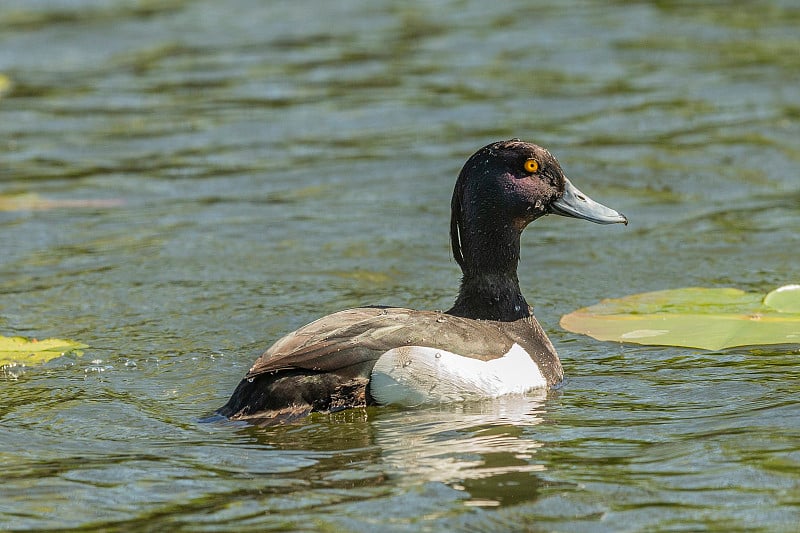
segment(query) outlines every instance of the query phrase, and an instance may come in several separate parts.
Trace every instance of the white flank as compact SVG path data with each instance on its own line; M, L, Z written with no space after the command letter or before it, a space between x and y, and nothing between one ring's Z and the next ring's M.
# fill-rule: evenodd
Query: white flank
M483 361L439 349L417 346L405 346L389 350L380 357L373 370L370 383L370 394L380 404L398 404L411 406L429 403L441 403L500 396L508 394L521 394L533 389L546 387L546 381L537 365L523 348L515 343L507 353L498 359Z

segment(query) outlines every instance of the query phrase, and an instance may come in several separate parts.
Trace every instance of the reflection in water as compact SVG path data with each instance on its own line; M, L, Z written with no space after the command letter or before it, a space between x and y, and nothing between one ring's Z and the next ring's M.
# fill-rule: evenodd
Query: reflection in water
M542 444L536 440L530 429L542 422L545 391L534 391L525 396L513 395L477 402L443 405L418 409L374 408L349 410L327 415L316 414L294 423L276 426L240 428L239 433L264 447L266 457L273 448L314 460L299 470L296 476L311 482L313 487L346 488L389 485L408 488L419 484L419 479L444 484L463 493L467 506L494 506L536 499L536 489L540 482L534 473L546 470L544 465L535 460L535 454Z
M397 478L399 484L416 484L422 479L441 482L468 493L471 498L468 502L474 505L498 505L509 496L514 500L529 499L535 488L521 490L519 485L533 485L536 479L531 473L544 470L544 465L534 462L534 454L541 444L528 435L530 428L542 422L542 407L546 392L540 391L527 396L514 395L481 402L450 405L429 409L398 412L378 417L374 422L376 443L382 448L382 460L388 468L388 474Z

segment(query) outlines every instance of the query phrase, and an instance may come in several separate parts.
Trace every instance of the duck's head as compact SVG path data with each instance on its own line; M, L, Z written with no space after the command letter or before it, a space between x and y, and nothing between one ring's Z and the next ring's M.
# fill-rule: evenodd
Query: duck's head
M542 216L552 214L585 219L599 224L628 223L627 218L616 211L594 201L575 187L567 178L555 157L542 147L516 139L491 143L479 150L468 159L461 171L456 184L452 200L451 235L454 256L464 270L468 253L481 253L487 248L481 244L506 241L508 237L516 238L529 223Z

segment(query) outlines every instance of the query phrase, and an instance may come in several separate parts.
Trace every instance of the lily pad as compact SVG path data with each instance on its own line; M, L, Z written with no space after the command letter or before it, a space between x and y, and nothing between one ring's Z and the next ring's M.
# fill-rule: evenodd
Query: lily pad
M35 193L24 193L20 194L0 194L0 211L17 211L50 210L62 208L105 208L116 207L122 205L123 201L119 199L51 199L44 198Z
M0 97L4 96L7 93L11 91L12 85L10 78L4 74L0 73Z
M59 339L48 339L44 340L28 339L21 337L6 337L0 336L0 366L19 364L30 366L43 363L71 352L82 355L81 350L88 346L75 341Z
M773 309L783 313L800 313L800 285L794 284L781 287L769 293L764 300L765 305Z
M779 344L800 344L800 285L787 285L771 292L766 296L731 288L685 288L636 294L616 299L606 299L595 305L577 310L562 317L560 324L565 330L588 335L598 340L626 342L649 345L677 346L715 350L739 346Z

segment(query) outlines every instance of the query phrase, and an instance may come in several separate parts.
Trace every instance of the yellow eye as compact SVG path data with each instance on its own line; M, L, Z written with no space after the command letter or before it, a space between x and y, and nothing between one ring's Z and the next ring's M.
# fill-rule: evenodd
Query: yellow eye
M539 164L537 160L535 159L529 159L527 160L526 160L523 166L525 171L530 173L534 173L538 171L539 169Z

